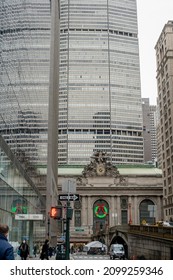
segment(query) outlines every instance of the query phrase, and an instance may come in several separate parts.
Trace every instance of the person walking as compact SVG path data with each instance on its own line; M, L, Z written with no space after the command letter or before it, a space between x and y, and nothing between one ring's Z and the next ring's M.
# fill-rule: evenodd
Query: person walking
M42 250L40 255L40 259L42 260L46 259L49 260L49 241L50 240L46 239L42 247Z
M9 231L9 229L8 225L2 224L0 224L0 260L14 260L14 253L12 245L8 242L7 236Z
M23 240L20 246L19 247L21 260L26 260L29 255L29 247L27 243L26 244L26 240Z
M36 259L37 253L37 244L35 244L33 248L33 253Z

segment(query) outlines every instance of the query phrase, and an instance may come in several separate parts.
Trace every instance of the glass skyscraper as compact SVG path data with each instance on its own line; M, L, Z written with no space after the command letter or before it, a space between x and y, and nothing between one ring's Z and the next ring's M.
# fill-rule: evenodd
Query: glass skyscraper
M10 0L2 0L0 3L0 59L1 66L0 71L0 132L22 163L23 161L28 169L29 165L46 163L47 157L47 130L48 108L48 94L49 72L50 46L50 4L48 0Z
M60 82L59 95L59 135L58 158L59 164L87 164L94 151L101 150L107 152L113 163L143 163L142 113L138 41L136 0L60 0L61 7L60 12L60 61L59 78ZM47 152L48 87L49 74L50 24L50 0L10 0L2 0L0 9L1 31L0 35L1 69L1 103L0 108L1 120L0 129L5 139L13 148L18 156L24 157L34 164L42 164L46 162Z
M94 151L99 150L107 151L111 158L113 163L143 163L143 157L142 114L141 97L138 42L137 15L136 0L61 0L61 9L60 44L61 53L60 74L60 114L59 137L60 141L59 145L60 157L69 163L86 163Z

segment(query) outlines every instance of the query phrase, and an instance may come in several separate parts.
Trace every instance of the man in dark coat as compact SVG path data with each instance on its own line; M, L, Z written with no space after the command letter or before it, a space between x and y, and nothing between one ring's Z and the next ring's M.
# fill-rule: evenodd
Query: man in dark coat
M12 245L8 242L7 236L9 231L9 227L7 225L1 224L0 225L0 260L14 260L14 253Z

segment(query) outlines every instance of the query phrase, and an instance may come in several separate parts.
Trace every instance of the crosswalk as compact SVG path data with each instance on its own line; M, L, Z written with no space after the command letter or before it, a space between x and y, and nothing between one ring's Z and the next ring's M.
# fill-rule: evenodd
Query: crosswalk
M72 256L71 254L71 259L78 260L108 260L109 258L109 256L107 255L91 255L77 254L73 254Z
M79 253L73 253L75 254L70 254L70 260L108 260L109 258L109 256L107 255L90 255ZM35 258L35 256L29 256L28 260L40 260L40 256L38 254ZM16 255L15 258L15 260L19 260L21 259L20 256ZM55 260L55 256L52 256L52 257L48 259L51 260Z

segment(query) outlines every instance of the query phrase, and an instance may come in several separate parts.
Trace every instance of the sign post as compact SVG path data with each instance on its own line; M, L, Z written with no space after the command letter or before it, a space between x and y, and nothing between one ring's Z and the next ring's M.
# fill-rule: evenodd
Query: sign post
M70 201L75 201L79 200L79 195L74 194L72 194L76 192L76 183L74 179L67 179L63 181L62 187L62 191L67 193L65 194L60 194L59 196L59 200L62 201L67 201L66 206L66 226L65 243L66 247L65 254L65 259L68 260L69 260L70 244L70 220L72 219L72 215L73 211L71 207L70 206Z
M66 252L65 256L66 254L66 260L69 260L70 244L70 219L68 217L68 213L70 205L70 201L67 201L66 216L66 241L65 239L66 243L66 249L65 254Z

